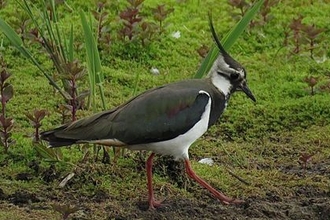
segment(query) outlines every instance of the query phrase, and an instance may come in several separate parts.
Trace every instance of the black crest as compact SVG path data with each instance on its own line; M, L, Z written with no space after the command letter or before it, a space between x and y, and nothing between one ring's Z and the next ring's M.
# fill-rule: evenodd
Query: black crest
M226 63L232 68L237 70L242 69L242 66L227 53L223 47L214 28L213 22L212 19L212 15L213 14L209 13L209 22L210 28L212 35L213 38L218 48Z

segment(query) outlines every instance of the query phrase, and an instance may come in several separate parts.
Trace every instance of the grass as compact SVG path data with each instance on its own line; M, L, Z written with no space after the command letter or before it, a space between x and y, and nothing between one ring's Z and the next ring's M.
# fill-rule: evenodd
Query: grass
M262 26L248 29L229 50L230 54L245 66L248 73L249 86L257 98L256 104L249 101L243 94L237 93L232 97L226 111L218 124L210 129L208 133L191 147L190 153L193 166L198 174L227 194L238 198L265 197L267 193L273 192L282 197L289 197L294 194L296 188L309 186L328 191L330 182L322 170L329 169L330 149L329 125L330 119L329 104L330 100L329 91L322 91L316 85L316 94L311 97L308 85L302 80L307 76L313 75L320 78L320 85L329 82L330 59L320 63L310 59L307 52L296 55L290 55L291 46L283 47L284 35L283 31L293 18L303 15L305 24L313 23L319 28L325 28L325 32L321 35L317 52L329 56L329 23L326 12L330 10L329 4L320 2L310 5L308 1L283 1L271 10L272 19ZM0 148L0 185L5 194L10 195L19 190L40 194L47 192L42 198L44 210L35 208L29 214L24 208L0 202L0 219L18 218L52 219L59 215L52 210L50 204L59 200L65 203L72 201L80 202L90 209L93 217L104 217L104 213L114 212L123 213L125 204L134 209L137 202L146 200L146 179L143 160L139 160L136 153L129 152L114 164L111 153L111 165L93 161L92 155L85 162L81 162L83 153L79 147L73 147L63 150L64 161L56 164L56 172L60 175L51 182L44 182L42 173L50 169L50 164L38 156L33 148L32 141L28 136L33 130L23 113L38 108L46 109L52 114L44 120L41 129L47 129L59 125L61 118L55 111L55 107L61 100L60 95L55 93L41 72L10 47L8 43L1 34L5 49L1 51L12 74L10 81L15 90L15 96L8 104L8 115L16 120L12 135L16 142L6 156ZM237 22L230 17L231 8L226 1L188 1L179 3L167 0L163 2L176 9L168 18L169 25L161 39L155 42L149 50L150 54L145 54L138 60L130 60L101 53L101 61L105 80L103 84L107 107L114 107L129 99L132 95L135 87L136 74L139 74L137 94L155 86L183 79L194 77L202 60L196 51L202 44L211 45L212 41L208 27L207 12L212 9L215 27L221 38ZM157 197L170 197L205 198L205 190L186 180L186 191L182 188L166 174L162 166L155 166L154 182ZM78 9L69 14L66 6L60 5L61 26L69 32L72 20L75 26L74 37L77 45L83 42ZM15 20L15 3L11 0L0 12L0 16L10 23ZM19 173L34 173L28 164L35 159L40 165L40 172L32 177L30 181L16 179ZM299 162L300 153L315 154L307 165L307 170L305 174ZM58 185L63 178L74 169L77 174L64 189L59 189ZM72 9L80 7L86 10L95 7L92 3L81 3L77 1L67 1ZM103 191L110 197L97 204L93 203L96 194ZM215 160L215 165L210 167L196 161L209 156ZM47 70L51 70L51 63L39 52L38 59ZM228 173L227 168L251 184L245 185ZM92 114L92 109L77 112L77 118ZM150 70L152 66L160 69L160 75L151 75ZM181 31L181 36L178 40L170 36L173 31ZM146 8L155 6L155 1L145 1ZM77 57L84 61L83 53L77 50ZM28 45L32 51L39 51L34 45ZM102 109L101 100L97 100L98 108ZM87 77L82 86L88 87Z

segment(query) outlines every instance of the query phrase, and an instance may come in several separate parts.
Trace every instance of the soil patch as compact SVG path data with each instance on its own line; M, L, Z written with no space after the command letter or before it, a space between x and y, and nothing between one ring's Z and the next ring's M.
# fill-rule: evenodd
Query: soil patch
M277 195L273 192L268 192L266 197L254 197L247 198L245 204L235 205L223 205L217 200L211 197L206 193L200 198L187 199L179 195L172 195L163 203L165 204L156 210L148 210L148 205L146 201L142 201L135 199L131 201L112 201L107 194L101 191L96 193L94 197L89 199L81 198L81 203L67 199L71 197L66 195L66 204L70 204L70 208L75 210L69 217L73 219L172 219L269 219L315 219L326 220L330 219L330 193L325 191L310 187L300 187L295 191L295 195L283 198ZM48 201L44 201L45 195L39 195L23 191L18 191L10 195L5 195L0 188L2 202L0 206L16 206L19 210L22 206L26 212L31 213L47 209L60 217L62 213L55 213L53 206L57 201L56 197L51 197ZM70 198L77 198L76 195Z

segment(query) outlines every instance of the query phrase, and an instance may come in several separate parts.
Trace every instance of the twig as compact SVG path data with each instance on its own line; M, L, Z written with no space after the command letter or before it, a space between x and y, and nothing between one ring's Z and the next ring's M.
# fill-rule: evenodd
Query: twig
M240 181L246 185L251 185L251 184L242 178L237 175L227 167L226 166L226 170L230 173L229 174L236 178Z

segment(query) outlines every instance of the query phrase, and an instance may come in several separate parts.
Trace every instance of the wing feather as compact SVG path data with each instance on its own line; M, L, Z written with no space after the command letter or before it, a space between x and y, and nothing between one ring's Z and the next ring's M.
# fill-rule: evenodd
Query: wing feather
M143 94L133 99L127 103L115 109L94 115L90 117L78 121L68 126L64 129L57 131L55 136L63 139L84 140L89 141L93 140L116 139L129 145L136 144L147 143L171 139L189 130L193 125L199 121L204 111L210 97L206 93L200 94L198 89L192 88L177 88L169 86L170 87L162 87Z

